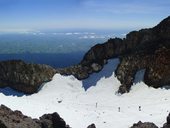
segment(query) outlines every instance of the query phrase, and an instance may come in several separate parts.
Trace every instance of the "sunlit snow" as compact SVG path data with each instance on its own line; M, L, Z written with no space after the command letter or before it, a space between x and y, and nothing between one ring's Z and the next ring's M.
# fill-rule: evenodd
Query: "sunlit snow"
M170 90L162 89L158 89L150 88L140 81L141 77L136 76L136 78L139 78L129 93L121 95L117 95L117 91L120 84L114 74L114 70L119 62L118 58L110 61L109 62L100 73L96 73L90 76L88 79L81 81L78 80L72 76L62 76L58 74L54 76L52 81L47 83L42 87L38 93L28 96L24 95L20 95L13 91L8 92L8 87L5 91L1 89L0 98L0 103L5 105L9 107L14 110L20 110L25 114L34 118L37 118L42 115L46 113L58 112L63 119L73 128L85 128L92 123L95 123L97 128L126 128L130 127L134 123L140 121L149 121L154 122L157 126L162 126L170 110ZM88 88L86 92L83 87ZM141 106L141 111L139 111L139 106ZM120 112L118 111L120 106Z

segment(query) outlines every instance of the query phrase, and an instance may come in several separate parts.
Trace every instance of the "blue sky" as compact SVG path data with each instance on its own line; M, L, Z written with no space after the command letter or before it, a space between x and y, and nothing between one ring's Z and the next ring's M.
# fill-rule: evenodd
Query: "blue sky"
M105 29L132 29L132 28L136 29L144 27L151 27L155 25L170 14L170 0L0 0L0 30L27 30L32 29L36 30L40 29L77 28Z

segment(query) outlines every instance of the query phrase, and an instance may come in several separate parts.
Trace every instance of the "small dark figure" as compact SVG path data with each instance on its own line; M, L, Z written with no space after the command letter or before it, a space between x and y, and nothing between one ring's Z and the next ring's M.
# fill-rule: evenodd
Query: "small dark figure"
M118 112L120 112L120 107L118 107Z
M98 105L96 102L96 107L97 109L97 105Z
M141 111L141 106L139 106L139 111Z

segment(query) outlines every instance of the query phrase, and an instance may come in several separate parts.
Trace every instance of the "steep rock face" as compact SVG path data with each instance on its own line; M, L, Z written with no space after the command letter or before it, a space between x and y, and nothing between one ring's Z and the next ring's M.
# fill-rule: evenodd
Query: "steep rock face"
M1 105L0 108L0 128L70 128L65 122L57 113L47 114L46 114L39 118L41 119L33 119L24 115L19 111L13 111L6 107L7 106Z
M144 75L144 82L149 86L151 86L155 88L161 87L165 85L170 85L170 35L169 37L170 29L170 17L168 17L155 27L151 29L147 29L138 31L139 32L130 33L124 41L127 44L131 44L132 41L132 45L128 48L128 54L125 54L121 56L120 55L121 61L116 71L117 78L119 79L122 85L120 86L119 91L121 93L129 92L130 89L132 84L133 84L134 78L138 70L145 69L146 71Z
M118 92L121 93L129 92L132 85L134 81L135 76L137 72L142 69L145 69L144 82L148 85L156 88L161 87L165 85L170 85L170 16L165 19L156 26L152 28L148 29L143 29L138 31L134 31L127 34L126 38L122 39L118 38L110 39L106 42L102 44L98 44L91 48L85 55L82 61L77 65L73 66L70 68L66 68L56 71L64 75L68 75L72 74L79 79L85 79L91 74L95 72L99 72L107 62L108 59L115 58L120 58L120 63L116 70L116 77L120 80L121 84L120 88L119 88Z
M133 83L136 72L142 69L145 69L144 80L144 81L146 84L155 88L161 87L162 85L166 85L170 84L170 49L164 48L166 47L162 47L154 51L154 53L145 54L143 53L138 53L131 55L125 56L121 58L121 63L119 64L117 69L116 72L117 77L120 81L122 85L120 86L119 91L120 93L129 92L130 88Z
M109 39L106 43L102 44L98 44L91 48L85 55L83 59L78 65L72 66L67 68L57 69L57 72L63 75L74 75L76 78L81 80L84 79L88 78L90 74L101 71L103 67L107 62L107 60L111 58L116 57L121 53L124 52L125 47L123 43L122 44L123 40L118 38L114 38L116 39Z
M122 84L117 92L122 93L129 92L131 87L133 84L136 73L141 69L145 69L144 82L148 85L156 88L161 87L165 85L170 85L170 17L168 17L154 27L149 29L143 29L138 31L134 31L127 34L126 38L122 39L118 38L110 39L106 42L102 44L98 44L92 47L85 55L82 61L78 64L67 68L57 69L53 69L52 67L45 65L31 64L27 64L22 61L18 60L0 62L0 87L4 87L8 86L19 91L26 93L33 93L37 92L42 83L51 80L51 79L55 73L59 73L63 75L73 75L80 80L88 78L90 74L101 71L103 67L107 62L108 59L116 58L120 58L120 63L116 70L116 75Z
M0 86L1 88L7 86L17 90L28 94L37 92L39 88L42 84L43 83L51 80L51 79L56 72L56 70L51 67L46 65L32 64L28 64L20 60L11 60L9 61L4 61L0 62Z

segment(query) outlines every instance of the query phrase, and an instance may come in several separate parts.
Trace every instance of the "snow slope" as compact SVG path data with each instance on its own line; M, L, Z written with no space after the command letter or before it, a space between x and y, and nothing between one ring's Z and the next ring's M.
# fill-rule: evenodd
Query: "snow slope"
M143 82L140 82L141 77L141 73L138 73L136 83L132 88L131 93L121 95L117 95L116 92L120 84L116 77L114 75L114 71L119 61L118 59L110 60L110 61L109 62L100 73L95 74L91 75L88 79L81 81L78 80L72 76L62 76L58 74L54 76L52 81L45 84L37 94L27 96L16 92L8 88L0 90L0 104L4 104L14 110L21 110L25 114L32 117L37 118L42 115L46 113L58 112L63 119L73 128L86 128L89 124L94 123L96 124L97 128L126 128L130 127L134 123L140 121L149 121L153 122L160 127L164 122L170 110L170 90L162 89L156 89L147 87ZM86 92L83 86L89 89ZM141 106L141 111L139 111L139 106ZM120 112L117 110L120 106ZM92 86L89 88L87 87Z

